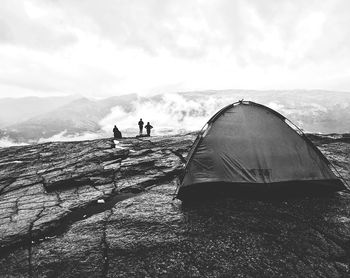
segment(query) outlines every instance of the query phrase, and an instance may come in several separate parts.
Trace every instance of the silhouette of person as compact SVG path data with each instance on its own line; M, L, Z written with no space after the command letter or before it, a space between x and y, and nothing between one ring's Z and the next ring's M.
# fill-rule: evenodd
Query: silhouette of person
M145 127L147 132L147 136L150 136L151 130L153 128L152 124L151 126L149 122L147 122L147 125Z
M140 135L142 135L144 122L142 121L142 117L138 123L139 127Z
M117 129L116 124L113 129L114 137L115 139L119 139L122 138L122 135L118 128Z

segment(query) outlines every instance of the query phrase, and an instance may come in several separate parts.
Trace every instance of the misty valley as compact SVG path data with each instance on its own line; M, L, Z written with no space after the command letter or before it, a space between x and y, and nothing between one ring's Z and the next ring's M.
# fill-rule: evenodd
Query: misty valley
M153 135L171 135L200 130L212 114L227 104L243 99L259 102L279 112L288 118L307 133L334 134L332 133L345 134L350 132L350 95L342 92L297 90L291 91L260 91L238 90L222 90L220 91L200 91L177 93L158 94L151 96L141 96L134 94L125 95L100 99L91 99L75 96L37 98L39 97L0 99L0 147L55 141L70 141L85 140L110 137L112 133L112 127L116 124L126 137L133 137L138 133L137 121L141 117L154 124Z

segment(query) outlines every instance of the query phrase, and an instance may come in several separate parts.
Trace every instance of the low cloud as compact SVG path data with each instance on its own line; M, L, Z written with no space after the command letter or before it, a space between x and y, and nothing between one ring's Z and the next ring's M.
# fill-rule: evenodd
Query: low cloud
M110 132L111 127L115 125L124 132L128 136L135 136L138 132L138 122L141 117L146 125L147 121L153 125L152 134L157 135L172 134L196 130L200 130L209 118L225 103L224 99L219 100L214 97L210 97L199 99L189 99L184 97L179 94L166 94L153 98L139 98L138 101L134 102L132 111L125 111L122 107L117 106L112 109L110 114L98 123L106 133Z
M24 146L29 144L21 142L16 142L13 140L7 137L4 137L0 138L0 148L4 148L14 146Z
M122 132L124 136L135 136L138 132L138 122L141 117L146 124L149 121L153 127L152 134L157 135L175 134L192 131L200 130L207 121L220 109L229 104L242 99L253 101L267 106L275 110L292 121L306 132L320 132L326 133L337 132L341 133L348 132L349 128L346 123L350 116L349 110L350 100L350 96L346 97L346 93L338 93L336 98L331 92L311 91L278 91L274 92L268 91L237 91L228 90L219 93L215 92L197 93L176 93L160 95L152 97L141 97L136 101L132 103L131 107L126 112L120 105L112 108L111 113L99 122L102 130L107 134L111 134L113 126L116 125Z
M79 141L92 140L106 137L106 134L92 133L89 132L81 134L68 134L66 130L64 131L59 133L48 138L40 138L37 143L56 142L60 142Z

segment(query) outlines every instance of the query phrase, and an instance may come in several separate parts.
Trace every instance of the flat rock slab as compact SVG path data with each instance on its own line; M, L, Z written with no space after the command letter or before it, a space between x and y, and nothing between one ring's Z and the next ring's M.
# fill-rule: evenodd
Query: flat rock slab
M142 192L149 186L153 186L165 180L172 180L184 166L179 157L186 153L193 140L193 135L186 136L176 136L160 139L155 137L150 140L136 139L126 139L118 141L110 139L78 142L58 143L48 143L22 147L0 148L1 161L0 166L0 249L4 251L24 244L31 245L31 242L56 234L58 229L62 230L62 226L68 226L72 219L77 220L82 217L94 214L111 206L125 196Z
M35 146L0 149L0 155L5 158L0 166L0 207L1 211L0 244L0 277L210 277L350 277L350 194L340 193L322 197L308 197L289 200L242 200L231 198L188 204L172 199L177 184L174 179L181 169L183 157L194 139L193 135L142 139L128 139L115 142L109 139L85 142L44 144ZM319 143L319 147L343 174L346 179L350 177L349 161L350 148L348 143L340 142ZM102 199L106 202L98 203Z

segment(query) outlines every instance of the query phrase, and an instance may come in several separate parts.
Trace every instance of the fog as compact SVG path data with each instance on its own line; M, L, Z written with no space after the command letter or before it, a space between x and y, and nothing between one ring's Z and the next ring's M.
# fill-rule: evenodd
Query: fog
M138 130L138 122L141 117L146 125L147 121L153 126L152 133L155 135L162 135L180 133L191 131L198 130L203 126L213 113L214 114L223 104L224 100L217 100L213 97L203 97L195 100L187 99L178 94L167 94L158 98L139 98L133 105L132 111L127 111L119 106L112 108L111 113L99 122L103 131L108 134L115 124L127 136L131 136L137 134Z
M0 148L4 148L14 146L21 146L28 145L28 143L20 142L16 142L13 140L6 137L4 138L0 138Z
M88 132L80 134L79 133L75 134L69 134L68 135L67 130L64 131L59 133L55 135L48 138L40 138L38 141L38 143L54 142L57 141L62 142L77 141L92 140L100 138L102 138L107 135L106 134L96 133L92 133Z
M236 91L222 92L220 94L214 91L208 94L194 93L178 93L166 94L149 98L139 98L131 104L132 108L125 109L119 105L111 109L111 113L104 118L99 123L102 130L107 134L111 133L111 128L115 125L127 136L135 136L138 131L137 122L141 117L146 124L148 121L155 127L152 131L154 135L160 135L180 133L199 130L203 127L210 117L223 107L242 99L254 101L270 107L288 118L306 132L323 133L342 133L349 132L350 129L347 123L350 119L350 98L339 95L327 93L319 93L287 92L259 91L261 92Z
M151 96L136 96L125 98L117 98L105 99L97 101L85 99L75 101L51 112L43 114L26 122L11 127L2 131L1 147L31 143L42 143L54 141L78 141L112 137L112 131L114 124L120 129L124 137L135 137L138 133L138 122L141 117L146 125L148 121L153 127L151 136L159 136L185 133L200 130L212 115L222 108L241 99L253 101L267 106L282 114L306 132L317 133L350 133L350 94L343 92L313 91L256 91L234 90L222 90L220 91L207 91L175 93L168 93Z

